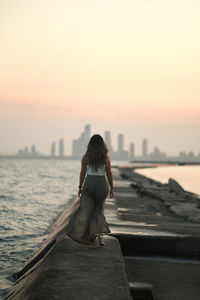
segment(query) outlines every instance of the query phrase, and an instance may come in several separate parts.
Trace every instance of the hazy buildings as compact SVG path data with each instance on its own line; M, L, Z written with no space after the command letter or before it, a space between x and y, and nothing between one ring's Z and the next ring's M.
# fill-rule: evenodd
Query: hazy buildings
M87 145L89 141L91 133L91 128L90 124L87 124L85 127L83 134L82 132L80 138L73 140L72 145L72 157L80 159L86 151Z
M123 152L124 148L124 135L122 134L118 134L118 152L121 153Z
M56 145L55 142L52 142L51 147L51 157L55 157L56 156L56 152L54 151L56 151L55 149Z
M142 144L142 157L143 159L147 159L148 155L148 143L147 139L143 139Z
M149 155L149 159L153 161L165 161L166 159L166 155L165 153L160 151L158 147L154 147L153 152L152 151Z
M188 153L188 157L189 161L193 161L194 159L194 153L195 152L191 151Z
M39 152L37 152L36 147L37 146L33 145L31 147L31 151L29 151L28 147L24 147L23 149L20 149L16 155L17 157L26 158L36 158L40 156Z
M110 157L117 160L127 160L128 158L128 151L125 151L124 148L124 135L122 134L118 134L118 147L116 152L113 152L113 155Z
M183 152L179 152L179 159L183 161L186 160L187 156L186 152L182 151Z
M109 151L110 156L112 160L116 160L127 161L127 160L134 161L161 161L184 162L189 162L193 163L196 162L200 162L200 151L196 156L193 151L187 152L183 151L179 152L179 156L167 156L165 152L161 152L158 147L154 147L152 152L148 153L148 140L143 138L142 143L142 154L138 155L135 154L135 144L130 142L129 147L129 151L125 150L124 142L125 134L118 134L117 139L117 149L113 148L112 144L111 135L111 131L104 131L104 139ZM56 151L57 146L55 141L51 142L50 155L44 155L38 152L35 145L30 146L30 152L28 147L23 147L25 148L19 150L16 155L11 155L8 157L27 158L50 158L57 159L61 158L70 159L80 159L85 152L91 135L91 128L90 124L86 124L83 131L78 139L74 139L72 145L72 156L65 156L64 151L64 140L62 137L58 142L58 155ZM5 156L0 155L1 158Z
M64 157L64 141L62 137L59 142L58 155L61 159L62 158Z
M179 155L178 159L183 162L186 161L190 162L197 161L199 160L200 156L200 155L195 157L195 155L193 151L191 151L188 153L187 153L184 151L180 152L179 151Z
M104 140L106 144L110 154L112 157L113 151L111 140L111 132L109 131L105 131L104 134Z
M34 155L32 156L36 155L37 151L36 153L36 146L34 145L32 145L31 150L31 155Z
M132 142L130 145L129 152L129 160L133 160L135 156L135 146Z

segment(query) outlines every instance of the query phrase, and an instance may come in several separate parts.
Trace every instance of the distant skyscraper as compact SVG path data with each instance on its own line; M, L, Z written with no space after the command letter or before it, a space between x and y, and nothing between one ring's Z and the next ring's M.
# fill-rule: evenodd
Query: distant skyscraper
M85 125L84 137L86 144L88 143L90 138L91 132L91 128L90 124L86 124L88 125Z
M124 148L124 135L122 134L118 134L118 152L121 153L123 152Z
M187 159L187 155L185 151L181 151L183 152L179 152L179 158L184 161L185 160Z
M36 154L36 146L34 145L32 145L31 149L31 153L32 155Z
M84 129L84 130L83 134L82 132L80 138L73 140L72 145L72 156L75 158L81 158L84 153L85 153L87 146L88 143L90 138L91 132L91 128L90 124L87 124Z
M159 148L158 147L154 147L153 152L150 153L148 157L149 157L150 160L157 161L165 161L166 159L166 154L165 152L161 152Z
M54 157L55 157L55 142L52 142L51 147L51 156Z
M147 158L148 154L148 143L147 139L143 139L142 144L142 156L145 160Z
M188 157L189 161L195 160L194 159L194 153L195 152L191 151L188 153Z
M111 135L110 131L105 131L104 134L104 139L108 149L109 149L110 153L111 155L113 151L111 141Z
M31 148L31 152L29 154L30 157L36 157L40 154L36 151L36 146L34 145L32 145Z
M59 157L64 157L64 141L62 137L59 142L59 149L58 153Z
M124 135L122 134L118 134L118 148L116 152L114 152L113 158L119 160L127 160L128 158L128 151L125 151L124 148Z
M130 145L129 155L129 159L132 160L134 159L135 153L135 146L132 142Z
M154 147L153 152L154 158L155 160L159 160L160 158L160 151L158 147Z

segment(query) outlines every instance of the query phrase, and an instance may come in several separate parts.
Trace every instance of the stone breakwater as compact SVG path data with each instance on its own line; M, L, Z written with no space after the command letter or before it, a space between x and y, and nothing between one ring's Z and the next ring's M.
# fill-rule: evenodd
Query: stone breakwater
M146 196L154 199L158 199L166 208L169 213L174 215L179 218L188 222L195 223L200 223L200 199L197 195L190 192L186 191L182 188L178 182L171 178L169 180L167 184L163 184L157 181L144 176L135 172L136 168L125 168L121 167L120 171L122 178L131 180L132 182L131 186L143 197Z

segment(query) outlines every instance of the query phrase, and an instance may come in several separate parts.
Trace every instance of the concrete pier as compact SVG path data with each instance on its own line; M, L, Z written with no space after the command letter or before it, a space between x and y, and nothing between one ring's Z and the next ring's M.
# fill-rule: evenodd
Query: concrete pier
M200 225L195 217L195 222L191 222L191 218L186 219L170 210L164 201L158 197L158 193L163 193L164 187L140 177L140 182L130 170L113 168L115 195L115 199L107 199L105 207L105 215L111 229L111 233L105 237L106 245L93 248L74 242L65 235L65 229L71 214L78 204L77 198L52 226L52 231L42 248L28 261L24 269L17 274L18 280L5 299L52 299L119 300L137 299L150 300L200 300L200 286L199 282L200 274ZM184 195L172 194L175 201ZM146 188L141 188L141 182L148 187L148 193ZM157 196L153 195L155 191Z
M124 299L130 299L130 295L125 267L118 240L110 236L106 238L106 247L90 248L72 241L68 238L64 236L55 246L42 262L19 280L14 290L7 299L31 299L35 300L56 299Z
M130 293L127 276L125 269L125 262L123 258L119 242L117 238L110 236L105 236L105 246L99 246L98 243L96 248L91 248L87 245L83 245L76 242L67 237L65 230L71 215L78 205L78 201L76 198L72 204L60 217L52 226L51 233L44 244L27 263L25 267L15 275L17 281L5 299L26 300L65 299L76 300L78 299L91 300L108 300L112 299L119 300L132 299Z

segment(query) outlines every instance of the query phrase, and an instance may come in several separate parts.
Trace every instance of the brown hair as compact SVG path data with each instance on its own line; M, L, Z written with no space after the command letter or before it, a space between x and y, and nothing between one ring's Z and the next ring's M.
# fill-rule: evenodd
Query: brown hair
M107 147L101 135L97 134L96 134L92 136L88 144L86 153L85 154L85 158L87 163L96 171L97 169L105 164L106 164L106 159L108 151Z

